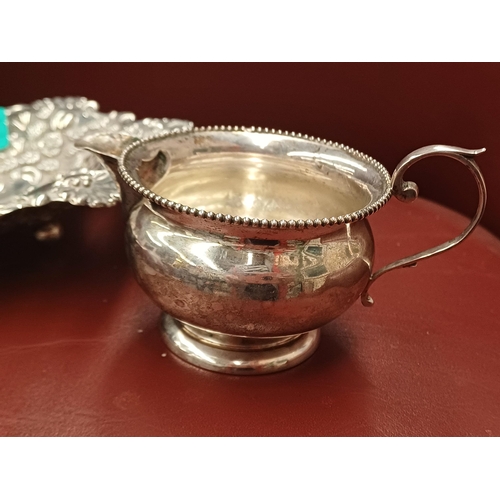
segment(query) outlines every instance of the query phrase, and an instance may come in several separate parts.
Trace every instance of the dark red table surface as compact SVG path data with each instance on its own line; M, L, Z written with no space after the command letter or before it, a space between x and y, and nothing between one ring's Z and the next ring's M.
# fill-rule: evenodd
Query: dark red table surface
M344 315L324 328L318 351L302 365L282 373L257 377L239 377L210 373L186 364L167 351L158 333L159 312L135 282L124 256L121 215L119 209L71 209L62 215L66 235L56 242L37 242L30 233L19 230L0 237L0 435L42 436L144 436L323 436L354 435L385 436L500 435L500 241L481 227L459 247L410 269L398 270L383 277L373 286L374 308L365 308L358 302ZM393 200L380 212L370 217L377 244L377 266L453 237L467 225L465 217L424 199L408 206Z

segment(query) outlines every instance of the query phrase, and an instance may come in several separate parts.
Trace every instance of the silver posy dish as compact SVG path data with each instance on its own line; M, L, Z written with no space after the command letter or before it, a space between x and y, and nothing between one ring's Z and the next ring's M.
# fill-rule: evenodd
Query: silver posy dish
M20 214L13 214L19 210L46 206L54 202L61 202L73 205L85 205L91 207L110 207L120 200L120 191L114 177L97 156L75 148L74 141L90 133L123 133L140 138L179 128L192 128L192 122L174 119L148 119L136 120L134 113L113 111L109 113L100 113L97 102L81 97L55 98L38 100L29 105L20 104L5 108L9 134L9 147L0 151L0 228L13 221L29 221L35 219L39 211L28 210Z
M412 266L418 261L449 249L459 243L475 228L484 211L487 196L484 180L473 158L483 151L446 146L428 146L415 151L402 160L391 177L385 168L375 160L351 148L301 135L271 130L240 127L202 127L187 131L179 131L141 140L117 136L92 136L79 141L79 146L98 153L110 168L118 172L124 209L127 214L127 249L138 282L164 312L162 323L163 336L170 349L181 358L203 368L226 373L247 374L269 373L292 367L309 357L318 345L319 328L337 317L360 298L365 306L373 304L368 289L379 276L393 269ZM436 155L454 158L467 167L475 177L479 190L479 205L475 216L466 230L454 239L429 250L400 260L373 273L374 241L368 220L370 215L381 209L393 194L402 201L413 201L418 195L416 184L402 180L406 170L419 160Z

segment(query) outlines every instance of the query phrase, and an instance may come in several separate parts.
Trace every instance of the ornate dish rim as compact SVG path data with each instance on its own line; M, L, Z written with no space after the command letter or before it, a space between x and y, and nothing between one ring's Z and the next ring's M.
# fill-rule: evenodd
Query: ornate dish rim
M124 149L118 161L118 172L127 185L139 194L155 204L172 211L225 224L239 225L247 227L277 229L307 229L345 224L359 221L376 212L386 204L392 195L391 177L386 168L379 162L373 158L359 151L337 142L329 141L304 134L261 127L233 126L202 126L189 129L183 128L165 132L142 139L138 139ZM208 131L229 132L246 132L271 134L292 137L318 143L326 146L338 148L371 165L377 170L386 183L386 189L379 198L360 210L340 216L320 219L313 219L272 220L237 216L207 211L179 203L165 198L155 193L133 178L128 172L125 163L130 153L142 145L172 136L182 135Z

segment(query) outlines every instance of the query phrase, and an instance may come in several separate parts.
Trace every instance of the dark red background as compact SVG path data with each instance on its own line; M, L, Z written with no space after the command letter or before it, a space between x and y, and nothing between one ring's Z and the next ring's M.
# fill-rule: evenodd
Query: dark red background
M132 111L139 117L174 117L190 119L198 125L253 125L295 131L344 143L376 158L391 171L406 154L421 146L438 143L471 148L487 147L487 152L478 159L491 194L482 225L500 235L500 199L494 195L500 184L500 64L466 63L233 63L180 64L174 63L61 63L13 64L1 63L0 68L0 104L5 106L53 96L82 95L98 101L103 111ZM464 168L449 159L429 160L411 170L409 177L418 182L422 195L441 202L466 214L472 214L477 197L474 182Z
M376 306L366 310L359 302L323 330L319 349L309 360L292 370L264 377L234 377L198 370L167 353L158 331L159 312L136 283L125 260L121 208L93 209L78 207L63 213L64 238L55 242L39 242L21 228L0 236L0 435L205 435L228 436L255 435L500 436L500 325L497 300L500 293L500 241L481 227L458 248L419 264L416 269L397 270L378 280L372 290ZM490 194L484 225L500 235L500 203L495 194L500 185L500 64L0 64L0 105L30 102L42 97L82 95L99 101L102 110L133 111L139 116L188 118L198 124L243 124L288 129L342 142L373 156L392 171L398 161L414 148L434 143L489 149L479 160ZM423 199L408 205L393 200L370 219L377 245L376 267L455 237L467 224L466 218ZM414 166L407 178L418 181L422 194L470 215L476 204L475 184L463 166L445 158Z

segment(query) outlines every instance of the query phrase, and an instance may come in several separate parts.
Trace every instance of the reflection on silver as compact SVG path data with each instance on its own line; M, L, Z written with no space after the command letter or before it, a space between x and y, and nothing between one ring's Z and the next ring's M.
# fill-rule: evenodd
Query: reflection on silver
M400 265L396 263L372 275L374 243L367 217L384 205L394 189L397 196L403 198L417 194L413 185L402 181L403 172L419 158L440 152L457 158L472 170L480 188L480 208L467 232L472 230L484 210L485 190L479 170L470 158L474 151L429 147L415 152L398 167L391 182L387 171L376 161L347 147L285 133L254 129L213 127L161 135L147 140L132 141L124 137L85 137L80 146L99 153L108 166L118 170L125 208L128 212L127 245L135 275L143 288L165 313L162 327L165 340L175 354L197 366L226 373L267 373L291 367L311 355L318 343L318 329L348 309L380 274ZM410 258L411 262L451 247L466 237L462 235L441 247ZM318 162L318 153L336 160L326 163Z
M352 176L357 171L366 171L366 168L358 162L353 161L346 156L342 158L342 162L338 162L338 155L329 155L321 153L312 153L304 151L297 152L293 151L288 153L288 156L292 158L313 160L317 160L319 166L322 164L331 166L338 170Z
M304 334L288 336L277 339L248 339L224 335L227 344L222 342L216 343L206 342L205 338L210 338L212 332L198 328L198 335L193 335L192 327L174 319L165 313L162 320L162 334L165 341L170 350L183 360L202 368L227 374L240 375L254 375L274 373L291 368L301 363L311 356L317 348L320 337L319 329ZM246 340L253 340L251 348L247 349L245 344Z

